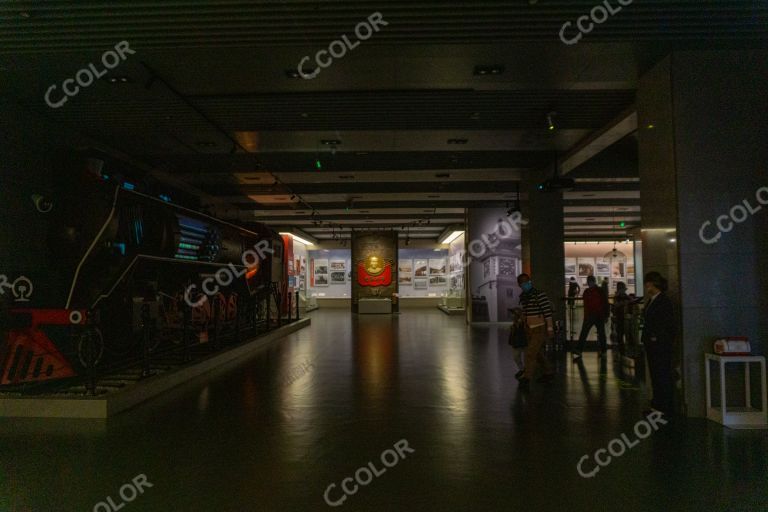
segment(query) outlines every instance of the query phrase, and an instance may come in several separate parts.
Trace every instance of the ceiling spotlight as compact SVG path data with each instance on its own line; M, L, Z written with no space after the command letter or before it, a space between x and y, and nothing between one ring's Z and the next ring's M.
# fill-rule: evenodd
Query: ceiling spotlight
M555 112L551 112L547 114L548 131L554 131L556 128L553 119L556 114Z
M477 65L474 69L474 76L498 75L502 74L505 70L504 66L500 65Z
M298 68L291 68L285 70L285 75L289 78L293 79L297 79L302 78L302 74L300 72ZM317 70L315 67L310 69L302 69L304 76L312 77L315 76Z
M320 140L321 144L329 146L334 146L342 144L342 141L337 139L322 139L324 140Z

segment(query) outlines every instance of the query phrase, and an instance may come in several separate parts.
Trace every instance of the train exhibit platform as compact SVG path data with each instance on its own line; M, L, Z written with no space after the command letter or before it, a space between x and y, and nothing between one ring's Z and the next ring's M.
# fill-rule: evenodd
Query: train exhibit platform
M92 390L82 378L76 383L66 382L35 389L22 388L16 391L0 390L0 417L55 418L82 418L103 419L113 416L154 398L178 386L192 382L200 378L210 378L209 373L225 371L230 365L242 363L271 344L300 329L307 327L312 322L308 317L285 324L259 336L215 352L203 354L188 363L177 354L173 356L155 357L146 364L146 372L140 367L132 367L101 374L94 382Z

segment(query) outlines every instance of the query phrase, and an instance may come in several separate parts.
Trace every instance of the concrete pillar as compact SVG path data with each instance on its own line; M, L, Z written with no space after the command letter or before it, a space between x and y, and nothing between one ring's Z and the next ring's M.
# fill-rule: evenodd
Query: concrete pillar
M641 186L643 259L645 273L656 269L670 280L670 294L677 303L681 330L682 409L689 417L705 416L704 352L712 352L712 343L717 337L731 335L749 336L755 354L763 354L768 333L768 204L759 204L759 196L768 200L768 153L768 96L764 93L768 79L768 51L702 51L673 53L641 78L638 94L640 175ZM717 224L718 219L728 231L723 233Z
M543 192L536 190L536 185L546 178L542 173L528 173L521 185L521 193L526 194L528 199L522 205L524 218L529 222L523 228L522 242L523 266L524 271L530 274L536 288L545 292L551 300L555 308L555 320L559 320L565 326L565 304L562 299L565 295L564 250L564 226L563 195L561 191Z

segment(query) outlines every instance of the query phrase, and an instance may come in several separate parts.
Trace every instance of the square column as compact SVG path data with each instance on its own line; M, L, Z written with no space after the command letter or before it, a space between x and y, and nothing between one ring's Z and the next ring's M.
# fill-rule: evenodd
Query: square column
M670 295L676 303L681 332L678 352L682 374L680 409L689 416L702 417L706 415L703 353L712 352L712 343L718 337L733 335L749 336L755 355L764 354L768 323L768 203L768 176L768 96L765 91L768 80L768 51L712 51L678 52L667 57L641 78L638 94L640 177L641 186L643 261L645 271L659 271L670 281Z

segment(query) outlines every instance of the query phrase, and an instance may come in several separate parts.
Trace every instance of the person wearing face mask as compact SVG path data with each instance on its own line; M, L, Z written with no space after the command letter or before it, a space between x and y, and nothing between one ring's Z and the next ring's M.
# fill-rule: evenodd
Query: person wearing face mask
M528 389L530 381L534 376L537 366L541 365L542 375L537 381L547 383L554 379L554 372L546 356L542 350L546 339L554 335L551 303L546 295L535 288L528 274L523 273L518 276L518 283L523 292L520 297L520 304L522 309L528 343L525 354L525 370L520 380L520 389Z
M646 303L643 313L644 323L642 335L642 340L646 352L653 393L653 398L651 402L651 409L645 412L659 411L667 415L673 414L674 379L673 370L674 344L677 328L672 302L666 293L668 285L666 280L657 272L651 272L645 275L644 283Z

